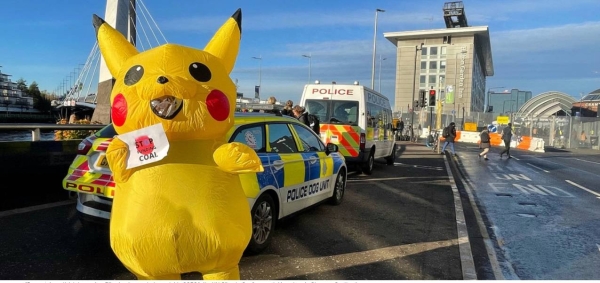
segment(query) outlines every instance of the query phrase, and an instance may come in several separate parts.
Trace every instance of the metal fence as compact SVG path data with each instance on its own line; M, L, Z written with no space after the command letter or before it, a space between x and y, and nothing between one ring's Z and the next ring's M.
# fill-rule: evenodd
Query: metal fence
M520 136L529 136L543 139L546 146L564 149L577 148L586 148L599 149L600 118L596 117L588 117L552 116L548 118L544 118L520 115L517 113L491 113L473 112L464 116L460 112L459 115L448 113L442 113L440 129L454 121L458 130L464 130L465 123L471 123L477 126L477 132L490 125L495 125L499 133L503 128L507 126L504 121L511 121L515 135ZM435 112L423 111L417 111L413 113L396 113L395 117L402 118L407 128L410 125L413 120L414 129L426 129L430 127L437 128L437 116ZM418 133L414 133L420 135L422 131Z

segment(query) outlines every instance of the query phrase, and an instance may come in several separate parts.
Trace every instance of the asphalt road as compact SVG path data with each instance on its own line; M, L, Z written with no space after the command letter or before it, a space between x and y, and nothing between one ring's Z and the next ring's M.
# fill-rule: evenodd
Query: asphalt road
M457 148L459 164L464 175L467 179L467 184L475 199L493 241L499 264L506 279L542 280L600 279L600 215L600 152L584 151L567 152L563 151L540 153L512 150L513 159L499 158L500 148L493 148L488 161L478 159L476 145L461 145Z
M443 157L421 146L401 146L401 155L394 166L377 163L372 176L350 175L344 202L338 206L323 204L279 222L271 246L260 255L243 257L240 264L241 278L247 280L269 280L286 279L315 280L319 279L342 280L432 279L455 280L463 279L461 256L459 250L453 191L449 181ZM114 255L109 245L107 230L93 225L82 225L76 214L73 201L50 207L0 212L0 280L135 280ZM185 274L183 279L200 279L200 274Z

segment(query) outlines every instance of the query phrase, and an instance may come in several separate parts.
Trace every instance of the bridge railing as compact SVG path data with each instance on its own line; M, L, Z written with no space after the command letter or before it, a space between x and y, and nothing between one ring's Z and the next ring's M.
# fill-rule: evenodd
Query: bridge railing
M33 123L2 123L0 126L0 131L10 131L21 130L25 131L30 130L32 135L31 141L40 141L41 134L41 130L97 130L101 129L107 125L99 124L55 124Z

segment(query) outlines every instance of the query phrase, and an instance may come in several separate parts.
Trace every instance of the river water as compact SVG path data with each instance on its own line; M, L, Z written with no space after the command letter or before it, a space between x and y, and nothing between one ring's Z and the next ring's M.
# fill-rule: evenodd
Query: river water
M32 139L32 134L31 130L27 130L25 131L4 131L0 132L0 142L15 141L31 141ZM40 140L45 141L50 141L54 140L54 132L42 132L41 135Z

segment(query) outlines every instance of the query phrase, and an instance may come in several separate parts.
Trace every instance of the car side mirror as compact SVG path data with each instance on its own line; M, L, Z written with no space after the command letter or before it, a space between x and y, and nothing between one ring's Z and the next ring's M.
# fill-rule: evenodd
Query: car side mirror
M328 143L327 146L326 150L326 154L328 155L333 152L338 152L339 150L338 145L332 143Z

